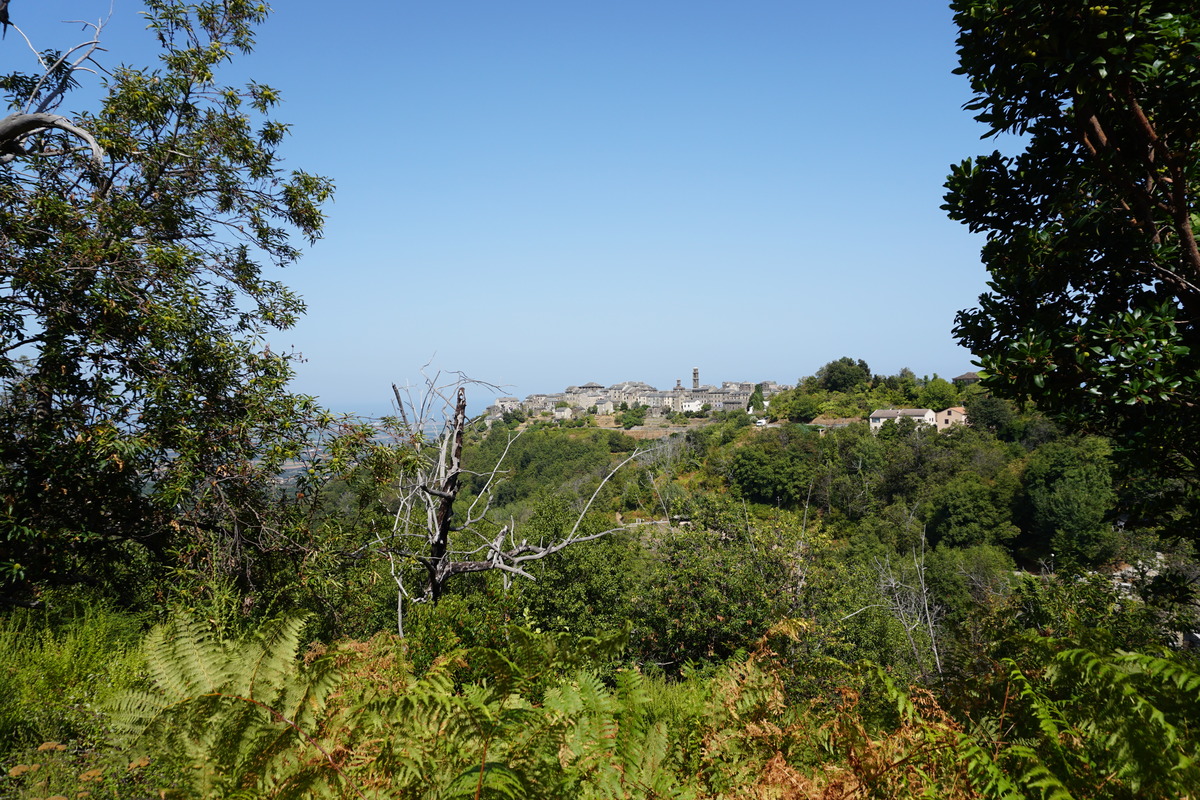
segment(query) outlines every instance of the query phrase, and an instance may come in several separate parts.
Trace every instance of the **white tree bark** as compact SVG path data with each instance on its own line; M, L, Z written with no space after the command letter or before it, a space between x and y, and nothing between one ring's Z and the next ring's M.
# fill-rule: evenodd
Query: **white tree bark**
M26 100L24 111L10 114L0 120L0 164L7 164L19 156L28 154L24 145L29 136L45 130L57 129L71 134L83 140L89 148L93 162L98 169L103 167L105 155L103 149L92 134L65 117L50 113L62 100L67 90L74 84L73 75L77 72L96 72L85 65L100 48L100 35L105 24L101 22L84 24L94 32L90 39L73 47L58 57L54 63L48 63L18 27L12 26L24 39L41 67L42 75Z
M409 434L407 443L417 454L415 470L402 480L391 532L377 534L372 546L389 559L391 575L397 586L397 618L399 635L404 636L404 607L406 602L438 602L453 575L493 570L534 580L525 566L575 545L640 526L669 524L667 519L618 524L599 532L583 534L579 529L604 486L618 471L648 452L640 449L610 469L582 508L569 532L560 537L532 542L521 536L514 521L493 520L491 505L493 491L503 476L505 461L516 435L511 439L460 523L454 524L454 505L460 491L459 478L465 474L461 461L466 424L466 384L473 383L460 376L446 386L439 386L437 376L428 380L421 398L412 398L393 386L401 418ZM419 564L426 575L419 590L409 588L405 565ZM428 438L433 412L440 407L449 412L438 437Z
M91 152L92 160L98 169L104 166L104 151L95 138L86 130L76 125L66 118L55 114L37 112L35 113L14 113L0 119L0 164L8 163L18 156L27 154L23 143L26 139L37 132L49 129L58 129L72 134L83 140L88 146Z

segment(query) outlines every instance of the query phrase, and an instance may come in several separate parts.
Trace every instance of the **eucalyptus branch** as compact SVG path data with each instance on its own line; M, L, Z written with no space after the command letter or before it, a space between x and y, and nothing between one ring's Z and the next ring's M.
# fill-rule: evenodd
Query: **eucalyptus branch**
M83 55L71 63L67 71L67 76L76 71L85 71L94 73L94 71L80 66L84 62L90 60L93 53L104 50L100 46L100 34L103 28L103 23L84 23L95 30L92 40L74 46L59 57L54 64L47 66L42 61L43 73L38 82L31 91L24 107L28 113L31 109L32 104L45 84L55 72L58 67L66 62L72 54L82 49L87 48ZM67 86L67 81L63 80L58 89L46 96L32 112L45 112L56 99L61 99Z
M89 146L95 167L100 170L104 164L104 151L92 134L61 116L45 113L21 113L9 115L0 120L0 164L9 163L17 156L26 153L20 143L22 139L41 130L58 129L72 134L84 140Z

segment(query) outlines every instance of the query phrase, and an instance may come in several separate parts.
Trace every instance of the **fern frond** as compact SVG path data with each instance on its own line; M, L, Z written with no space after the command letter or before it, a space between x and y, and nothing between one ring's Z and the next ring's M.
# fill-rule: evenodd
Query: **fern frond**
M178 697L185 697L204 692L226 684L229 678L229 660L225 649L206 622L187 615L175 615L167 622L153 629L145 642L144 649L153 680L166 694Z
M221 643L203 622L186 615L178 615L152 632L145 645L153 690L127 694L116 702L114 715L133 749L157 752L162 758L201 768L183 773L194 777L194 789L202 795L229 794L244 790L248 781L260 797L298 786L311 793L319 785L330 785L330 773L343 778L329 753L320 743L317 722L327 699L339 680L337 673L321 663L305 669L295 660L304 619L296 616L265 624L254 638L237 644ZM318 769L305 771L306 763L322 765Z

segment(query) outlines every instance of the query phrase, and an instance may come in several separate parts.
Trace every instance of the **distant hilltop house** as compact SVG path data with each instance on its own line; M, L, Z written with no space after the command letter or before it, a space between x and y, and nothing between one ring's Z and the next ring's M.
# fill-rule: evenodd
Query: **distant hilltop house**
M980 380L980 376L975 372L967 372L952 379L953 383L958 386L961 387L978 383Z
M567 419L561 410L563 403L578 414L594 407L599 414L610 414L623 403L629 406L641 405L660 415L669 412L700 411L705 405L714 411L746 410L756 386L761 386L764 401L776 394L792 387L771 381L724 381L720 387L700 384L699 369L692 369L692 387L686 388L679 379L673 389L661 391L642 381L625 381L606 387L596 382L567 387L563 392L544 394L530 394L522 402L510 397L500 398L488 410L488 417L500 417L507 411L521 410L526 413L552 412Z
M964 407L951 407L940 412L936 412L930 409L881 409L873 411L869 418L870 427L873 432L878 432L886 422L898 422L902 418L912 419L919 425L925 425L936 428L940 431L956 425L966 424L967 416Z

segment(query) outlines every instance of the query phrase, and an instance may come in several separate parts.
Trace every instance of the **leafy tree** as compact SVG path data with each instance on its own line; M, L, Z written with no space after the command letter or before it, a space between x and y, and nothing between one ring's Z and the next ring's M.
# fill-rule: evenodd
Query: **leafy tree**
M1196 239L1200 166L1195 107L1200 91L1200 10L1173 0L1122 0L1101 6L1086 0L954 0L961 73L969 77L975 98L967 105L992 133L1018 134L1025 149L1015 156L997 152L958 164L948 179L947 209L951 217L988 236L981 256L992 277L976 308L959 312L955 336L978 357L988 389L1015 398L1033 396L1043 409L1092 430L1109 431L1163 467L1181 467L1194 476L1200 461L1200 419L1194 411L1200 390L1200 252Z
M872 376L867 363L861 359L856 362L847 356L826 364L818 370L817 377L823 389L833 392L846 392L870 381Z
M1103 439L1088 437L1077 444L1064 441L1048 443L1032 453L1025 475L1025 487L1029 514L1028 527L1037 540L1037 546L1043 553L1048 550L1067 563L1090 563L1106 555L1112 534L1104 529L1104 522L1114 503L1109 444Z
M747 411L760 412L765 408L766 402L764 397L762 384L756 384L753 392L752 392L747 404Z
M870 412L863 412L862 408L863 404L859 395L840 392L828 392L819 407L821 414L832 418L849 418L858 417Z
M773 623L787 615L787 551L781 548L769 548L755 541L755 532L747 530L743 519L738 539L707 530L668 530L652 544L653 558L640 575L630 601L636 645L644 657L673 672L689 661L725 659L757 638Z
M977 394L965 399L965 405L968 425L978 430L985 431L1004 437L1010 430L1016 417L1016 413L1011 402L999 397L988 394Z
M308 400L287 393L291 356L271 352L262 339L267 329L289 327L303 310L301 299L264 273L264 265L287 266L301 255L293 237L314 241L322 231L320 204L332 192L329 180L280 168L278 150L288 126L269 117L279 93L261 84L222 86L215 74L235 53L251 51L254 27L266 18L265 6L241 2L148 0L146 15L163 51L158 68L121 67L109 72L95 114L81 114L69 124L93 137L101 149L78 149L76 135L60 126L23 126L5 142L0 186L0 237L5 256L0 268L0 524L10 545L9 578L33 581L96 580L109 566L205 541L194 553L213 569L239 571L239 554L259 548L256 506L274 503L268 476L304 443L299 419L313 411ZM72 82L12 74L3 81L18 119L56 104Z
M944 543L961 547L1008 542L1019 532L1012 523L1010 505L1012 498L1012 488L987 486L977 475L967 474L954 479L940 488L935 498L929 526L929 537L932 543Z
M894 396L893 404L902 407L908 407L917 402L916 398L919 390L915 374L909 367L903 367L897 375L891 376L886 376L881 379L877 376L874 382L887 388Z
M618 534L595 541L586 547L567 549L530 567L536 580L515 584L513 588L531 621L543 629L594 633L620 630L629 615L629 593L634 584L635 560L639 551L636 540L628 535ZM531 538L557 537L574 522L575 513L563 495L548 500L537 508L524 533Z
M951 383L935 375L933 379L927 382L920 391L917 402L919 407L932 409L938 411L954 406L958 403L959 393L956 387Z
M636 404L627 408L615 416L615 422L627 430L644 424L648 410L646 406Z
M798 466L796 453L750 446L738 448L730 463L730 477L732 482L747 498L757 502L769 504L790 504L795 501L799 483L807 485L807 481L802 481Z
M504 423L511 426L523 422L527 419L528 415L521 410L517 409L518 410L507 410L503 412L502 417ZM590 411L594 414L594 409Z
M799 388L779 393L772 398L768 416L773 420L785 419L798 422L809 422L820 414L823 400L823 393L812 394L803 392Z

